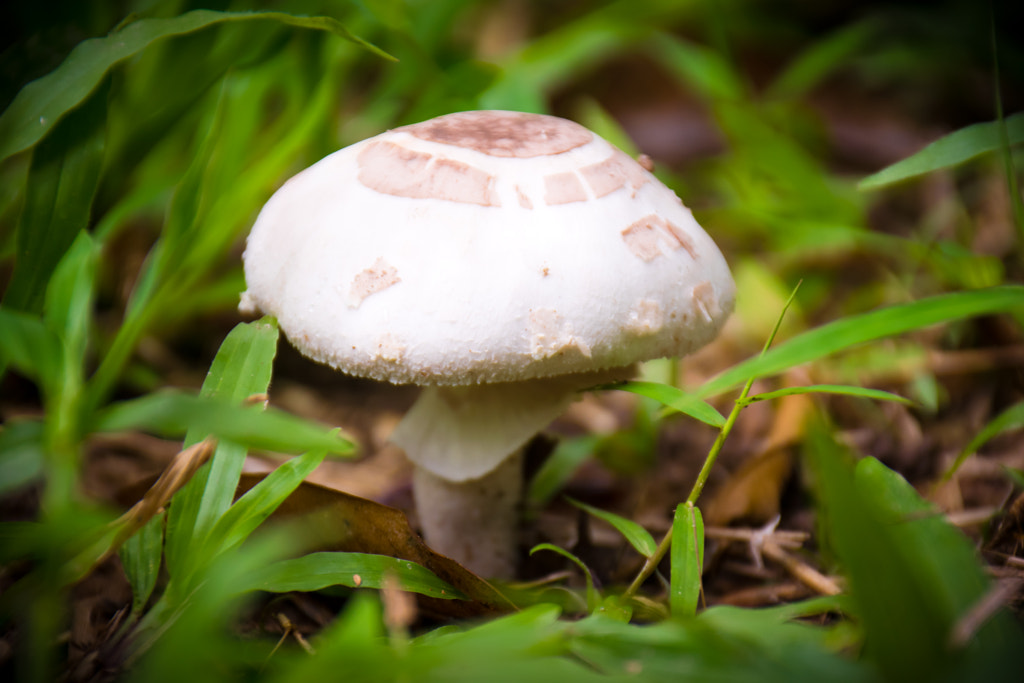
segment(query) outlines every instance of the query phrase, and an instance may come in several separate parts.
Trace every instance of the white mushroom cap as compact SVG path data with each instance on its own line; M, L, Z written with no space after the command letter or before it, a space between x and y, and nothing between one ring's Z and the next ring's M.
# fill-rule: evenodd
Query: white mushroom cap
M510 382L621 367L645 359L688 354L714 337L733 308L735 287L723 256L675 194L625 154L578 124L554 117L503 111L462 112L393 130L335 152L288 181L265 205L248 239L243 261L248 288L242 306L274 314L291 342L307 356L350 374L398 383L445 385Z

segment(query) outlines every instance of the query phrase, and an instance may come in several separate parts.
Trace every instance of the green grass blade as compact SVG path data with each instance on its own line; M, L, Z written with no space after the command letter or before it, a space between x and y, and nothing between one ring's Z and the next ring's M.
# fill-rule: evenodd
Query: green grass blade
M796 366L816 360L863 343L942 323L969 317L1013 311L1024 308L1024 287L1014 285L981 290L940 295L911 303L896 305L859 315L847 317L801 334L755 358L742 362L708 381L695 392L698 397L712 396L727 391L751 378L775 374Z
M225 441L219 445L209 465L199 470L190 482L176 494L169 512L167 526L167 564L173 575L182 566L194 537L201 538L230 505L234 498L246 452L244 446ZM255 322L237 325L222 342L203 384L202 397L238 404L251 395L265 393L270 383L273 361L277 351L278 329L274 318L265 318ZM189 429L185 439L185 448L197 443L208 435L209 431L201 426L186 423Z
M648 531L635 522L620 516L586 504L566 496L566 498L571 504L592 515L609 523L644 557L650 557L657 550L657 543Z
M154 517L122 545L119 553L122 565L132 590L132 601L131 614L136 617L141 615L156 585L160 570L164 535L164 512Z
M674 410L680 412L711 426L719 428L725 424L725 418L712 406L697 395L669 385L652 382L640 381L629 381L625 382L607 385L597 388L604 389L623 390L653 399Z
M317 450L292 458L279 466L248 491L217 520L209 534L208 546L215 552L224 552L233 548L241 543L278 508L281 504L323 460L326 454L325 450Z
M102 88L82 106L68 115L54 130L52 135L34 151L27 180L25 201L18 227L16 262L4 299L5 305L37 312L42 309L46 289L51 276L66 251L79 234L88 227L92 204L100 179L106 141L107 88ZM0 132L0 148L6 140Z
M161 599L149 610L133 633L130 653L133 659L131 680L153 682L188 681L195 683L221 680L232 654L237 654L237 637L229 634L243 602L241 588L246 586L251 576L294 551L292 539L282 532L262 534L232 553L220 557L206 568L201 580L188 595L167 597L172 591L173 577Z
M204 177L221 134L225 108L222 88L209 116L209 120L188 168L173 194L159 240L146 258L127 306L126 319L131 320L137 316L152 299L168 278L167 272L181 272L176 264L189 261L187 257L189 244L197 239L196 233L201 225Z
M698 607L702 585L702 579L704 552L704 525L700 510L690 502L677 505L672 529L670 592L670 611L675 616L694 616Z
M93 311L93 302L98 254L97 246L89 234L83 230L75 240L57 266L47 289L44 310L44 318L50 329L63 339L68 363L64 369L64 374L73 373L81 379L85 372L84 366L86 349Z
M24 87L0 117L0 161L37 143L69 111L85 99L116 64L132 57L155 42L168 37L184 35L224 22L253 21L274 21L301 28L328 31L352 41L386 59L394 58L353 34L331 17L304 17L278 12L223 12L208 10L195 10L176 17L142 19L123 26L106 36L87 40L77 45L56 70Z
M238 324L225 338L212 363L202 386L201 395L205 397L215 397L234 402L240 402L255 394L266 393L270 383L279 334L276 319L265 317L255 322ZM198 442L205 435L195 434L190 436L187 445Z
M196 433L214 436L244 445L250 448L283 453L297 453L315 449L324 449L333 454L350 454L354 448L351 442L328 428L278 410L244 406L219 398L209 398L166 390L115 404L99 412L92 426L94 431L105 432L144 430L166 437L179 436Z
M390 576L397 580L397 584L402 590L441 599L466 599L462 593L419 564L388 556L357 553L321 552L305 555L295 559L279 561L256 571L246 581L245 590L261 590L270 592L313 591L336 585L354 588L383 588L385 577Z
M930 144L915 154L861 180L857 185L860 190L872 190L938 170L958 165L982 154L998 150L1003 144L999 121L974 124L949 134ZM1024 111L1004 118L1006 141L1010 146L1024 143Z
M955 461L943 475L943 480L948 481L969 457L976 452L986 443L993 438L1007 431L1024 428L1024 401L1014 405L1004 411L986 425L959 454Z
M656 59L663 64L681 81L693 89L703 98L710 101L739 101L745 97L747 89L739 75L730 63L718 53L705 47L665 34L658 34L649 44Z
M822 393L851 396L878 400L898 402L907 405L913 405L913 401L899 395L886 391L846 385L810 385L790 387L749 396L742 401L744 405L759 401L769 400L792 395L814 393Z
M568 551L560 547L550 543L540 543L531 548L529 553L531 556L537 552L544 550L554 552L569 560L579 568L583 572L586 582L586 600L588 611L592 612L596 610L600 607L600 596L596 590L592 574L590 570L583 561Z
M619 122L596 99L586 99L581 106L578 120L583 125L617 147L631 157L636 157L640 152L635 143Z

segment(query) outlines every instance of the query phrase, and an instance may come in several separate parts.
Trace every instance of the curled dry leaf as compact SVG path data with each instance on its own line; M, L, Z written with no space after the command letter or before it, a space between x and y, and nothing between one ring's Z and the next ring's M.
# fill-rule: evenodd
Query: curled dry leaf
M175 493L188 483L199 468L207 462L217 447L216 439L209 437L181 451L173 458L164 471L133 506L111 525L118 529L114 540L101 558L95 562L94 567L116 552L124 542L151 520L171 499Z

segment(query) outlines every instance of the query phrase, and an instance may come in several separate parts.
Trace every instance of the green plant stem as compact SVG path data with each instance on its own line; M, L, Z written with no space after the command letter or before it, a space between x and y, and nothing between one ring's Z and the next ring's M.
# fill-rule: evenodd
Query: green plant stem
M709 452L685 503L694 505L701 494L719 454L741 411L747 405L746 401L757 375L748 378L727 419L720 429L718 435ZM644 582L653 572L670 549L673 529L671 524L654 553L648 557L640 571L623 595L627 599L633 597ZM778 333L785 315L794 300L802 282L802 279L796 286L785 303L773 329L766 340L760 355L763 357L770 347Z
M709 452L688 497L686 502L694 505L701 494L719 454L740 413L745 405L744 399L748 396L754 381L753 377L748 380L736 401ZM661 540L654 554L647 558L642 568L624 594L627 599L635 595L639 588L653 572L670 549L673 530L671 525Z

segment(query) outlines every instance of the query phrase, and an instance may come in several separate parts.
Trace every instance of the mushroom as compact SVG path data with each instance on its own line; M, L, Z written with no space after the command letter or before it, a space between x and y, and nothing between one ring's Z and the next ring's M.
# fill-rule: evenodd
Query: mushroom
M425 540L435 549L483 576L511 577L516 565L515 531L522 481L520 452L525 444L565 409L580 389L627 376L637 361L688 354L714 338L733 308L735 287L723 255L675 194L629 156L577 123L550 116L504 111L472 111L452 114L386 132L333 153L288 181L264 206L252 230L243 256L247 287L241 308L274 314L290 342L307 357L353 375L424 388L392 437L414 464L413 488Z

